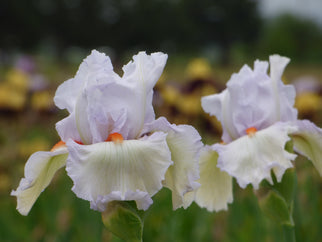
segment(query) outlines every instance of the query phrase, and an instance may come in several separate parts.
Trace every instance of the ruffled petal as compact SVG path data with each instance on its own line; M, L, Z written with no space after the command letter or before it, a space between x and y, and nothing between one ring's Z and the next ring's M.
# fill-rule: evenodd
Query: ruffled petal
M119 79L118 75L114 73L112 64L110 58L103 53L93 50L89 56L85 59L84 59L79 68L75 77L66 81L59 86L56 92L54 99L55 105L61 109L67 109L70 114L74 110L78 97L83 89L88 85L97 84L97 83L114 81L115 79Z
M305 156L310 159L322 177L322 129L318 127L311 122L307 120L300 120L296 122L298 129L292 136L295 151Z
M146 127L146 132L157 131L162 131L167 133L167 143L171 152L171 158L174 163L168 170L165 177L164 186L169 188L172 192L173 210L183 206L184 195L189 192L198 188L200 184L195 181L199 179L199 168L198 166L199 152L202 146L201 138L197 131L192 126L186 125L180 125L170 124L163 116Z
M71 140L67 142L67 146L70 153L66 165L66 169L74 184L72 189L78 197L90 201L92 208L102 211L106 208L106 203L115 199L120 200L135 200L139 208L146 209L151 203L151 197L162 188L162 181L169 166L172 164L170 152L166 142L166 134L162 132L156 132L150 136L146 136L138 140L125 140L120 143L108 142L104 142L91 145L79 145Z
M147 55L145 52L139 52L138 54L133 56L133 60L123 67L124 74L122 78L122 81L127 83L132 84L146 90L151 90L159 79L165 66L168 56L165 54L160 52L152 53L151 55Z
M42 151L34 153L28 160L25 166L25 178L22 178L18 187L16 191L12 191L10 194L17 197L17 210L23 215L27 215L35 202L43 190L48 186L51 181L57 170L65 166L66 161L68 154L67 148L63 147L51 152L44 152Z
M228 203L232 203L233 199L233 194L232 177L225 172L220 170L217 166L218 155L210 146L206 146L201 150L199 165L200 163L200 178L198 181L201 185L196 191L192 192L185 197L186 203L185 207L193 200L201 207L205 208L210 212L214 211L227 210L228 208Z
M213 147L219 154L218 163L219 168L237 179L237 181L242 188L246 188L247 184L252 184L255 189L258 189L259 184L263 179L267 179L270 182L272 182L271 173L271 168L274 172L278 182L280 182L285 171L287 169L293 166L291 160L295 159L296 155L289 153L284 149L286 142L290 139L288 135L296 131L296 127L286 123L276 123L276 124L250 135L246 135L226 145L215 144Z
M154 110L152 105L153 89L154 86L159 79L165 66L168 56L166 54L159 52L148 55L144 52L139 52L137 55L133 56L133 60L123 67L124 74L122 77L122 83L127 86L131 86L135 91L137 96L137 100L140 104L140 109L136 110L138 112L142 112L142 121L137 124L141 131L143 127L144 123L152 122L155 118ZM137 133L133 135L138 135Z
M230 79L227 83L227 88L222 93L208 96L202 98L202 106L205 111L210 114L216 116L221 123L223 128L223 134L222 139L226 144L246 134L246 129L250 127L254 127L258 130L264 129L279 121L286 122L297 120L297 110L293 107L295 98L295 90L293 86L283 84L281 78L284 70L289 60L288 58L275 55L270 57L271 69L271 76L267 75L268 62L255 60L253 71L249 66L244 65L238 73L232 75Z
M230 104L224 111L229 114L226 115L231 115L231 125L236 129L237 137L245 135L245 130L250 127L256 127L258 130L263 129L271 125L271 115L275 113L274 96L271 86L271 81L266 72L268 64L269 63L255 60L254 71L247 66L244 66L239 73L233 75L227 84L227 89L230 96Z

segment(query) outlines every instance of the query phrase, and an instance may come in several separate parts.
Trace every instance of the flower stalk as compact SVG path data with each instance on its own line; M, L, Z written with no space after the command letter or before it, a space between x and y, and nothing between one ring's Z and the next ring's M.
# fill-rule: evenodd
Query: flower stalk
M261 184L262 188L267 193L263 196L259 196L259 203L262 210L264 214L274 222L280 225L283 230L285 242L291 242L295 241L295 224L293 218L294 199L295 195L296 187L297 183L295 171L294 169L288 169L285 173L281 182L278 184L274 175L273 178L274 184L272 185L265 181Z

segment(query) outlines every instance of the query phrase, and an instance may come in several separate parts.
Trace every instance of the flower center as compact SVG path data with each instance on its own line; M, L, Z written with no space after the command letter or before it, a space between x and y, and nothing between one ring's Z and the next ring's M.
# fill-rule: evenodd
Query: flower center
M66 146L66 143L62 141L60 141L54 145L50 151L52 152L64 146Z
M258 130L254 127L249 127L251 128L246 129L246 132L249 137L255 136L254 135L257 131Z
M123 140L123 136L119 133L116 132L114 133L109 134L108 139L107 137L106 141L112 141L116 143L122 143L124 139Z

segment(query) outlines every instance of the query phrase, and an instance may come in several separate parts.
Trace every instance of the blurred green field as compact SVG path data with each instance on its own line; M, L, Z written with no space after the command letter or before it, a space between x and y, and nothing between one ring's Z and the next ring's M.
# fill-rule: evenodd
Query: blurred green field
M31 101L33 96L37 91L25 91L26 101L22 108L13 110L1 107L0 118L0 241L119 241L103 227L100 212L90 210L88 202L77 198L71 190L72 182L67 176L65 170L60 170L50 185L40 196L28 216L22 216L16 210L16 198L9 195L11 190L17 188L19 181L23 176L23 171L25 163L30 154L39 150L49 150L59 139L54 127L56 122L66 116L67 112L54 109L51 102L40 108ZM164 188L154 197L154 202L146 216L143 241L173 241L177 242L200 241L283 241L283 234L280 228L261 213L256 196L250 187L244 190L234 183L234 202L229 206L229 210L216 213L210 213L194 204L186 210L182 209L172 211L170 191ZM170 122L179 123L186 123L194 125L203 137L206 144L210 144L220 140L220 128L215 121L202 112L200 105L200 97L214 90L220 91L233 72L239 71L241 65L226 67L217 67L211 66L211 71L200 71L201 77L193 74L186 69L188 62L183 62L179 60L170 60L166 68L165 72L156 88L155 107L157 116L166 116ZM302 157L298 157L295 164L298 181L294 216L297 241L322 241L322 179L310 162L305 161ZM56 86L76 73L77 67L55 63L39 64L39 71L49 80L49 86L45 90L52 99ZM300 76L312 75L322 84L322 69L318 66L294 66L290 64L285 73L285 82L291 82ZM299 116L309 118L321 128L322 120L321 93L317 93L318 103L313 109L305 110L305 105ZM0 83L6 82L6 74L9 70L4 68L1 72Z

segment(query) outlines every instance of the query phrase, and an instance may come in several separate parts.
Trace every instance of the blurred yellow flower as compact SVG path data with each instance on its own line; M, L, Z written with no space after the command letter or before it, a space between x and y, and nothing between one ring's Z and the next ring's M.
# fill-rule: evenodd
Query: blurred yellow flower
M295 106L298 110L300 114L308 114L313 113L321 109L322 100L320 96L317 94L315 93L305 92L300 94L296 97Z
M26 103L27 99L27 94L29 87L29 78L27 74L17 69L13 69L9 71L8 71L5 77L5 81L0 84L0 108L18 111L23 109Z
M39 111L49 111L54 106L53 99L53 95L49 92L51 91L44 90L46 91L35 92L31 97L31 105L32 109Z
M204 58L195 58L189 62L187 67L186 69L186 73L189 79L207 79L211 78L211 67L208 61Z
M178 100L178 99L181 95L178 89L170 85L165 85L160 92L161 96L163 99L166 105L175 105Z
M5 82L0 84L0 108L3 109L8 109L18 111L23 109L26 103L27 97L27 93L18 89L17 89L9 83Z
M6 75L6 81L10 86L15 88L15 89L23 92L27 92L29 88L29 76L25 73L24 72L17 69L13 69L9 71L8 72Z
M200 95L193 93L191 94L189 94L181 96L179 100L177 98L176 106L179 110L182 113L188 115L195 116L201 113L201 108Z

